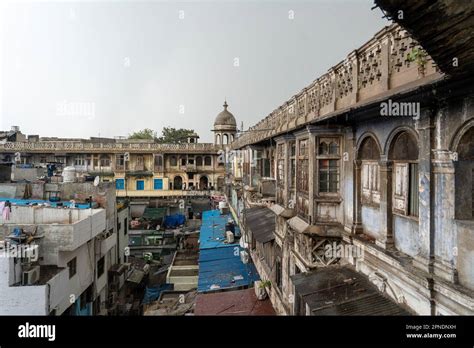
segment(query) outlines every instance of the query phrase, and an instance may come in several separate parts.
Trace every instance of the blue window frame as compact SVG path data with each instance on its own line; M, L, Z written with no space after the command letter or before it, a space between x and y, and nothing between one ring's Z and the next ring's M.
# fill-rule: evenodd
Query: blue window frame
M163 179L159 178L161 179L154 179L154 189L157 190L162 190L163 188Z
M116 185L116 189L119 190L124 190L125 188L125 180L123 179L116 179L115 181Z
M144 181L142 180L137 180L136 183L136 190L144 190Z

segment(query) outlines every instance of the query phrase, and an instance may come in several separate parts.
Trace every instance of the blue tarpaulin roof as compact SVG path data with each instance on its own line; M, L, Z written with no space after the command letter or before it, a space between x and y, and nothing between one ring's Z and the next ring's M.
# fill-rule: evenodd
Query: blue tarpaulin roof
M167 228L176 228L179 226L184 224L185 222L185 216L181 214L175 214L173 215L169 215L164 218L164 226Z
M153 287L146 287L145 296L144 294L143 302L144 304L148 304L152 302L157 300L162 292L168 290L172 290L174 285L165 283L166 284L161 284L157 286Z
M242 249L237 242L232 244L224 243L225 239L225 225L228 221L231 215L220 215L219 210L213 211L204 211L202 218L202 223L200 237L199 274L198 283L198 292L205 292L235 288L241 288L251 286L253 282L260 279L254 265L250 263L245 264L241 261L240 252Z
M216 248L223 247L228 247L230 244L224 243L225 239L225 225L231 217L229 214L221 215L219 210L212 210L210 211L204 211L202 215L202 223L200 233L200 249ZM240 231L239 227L235 224L235 235L240 235Z

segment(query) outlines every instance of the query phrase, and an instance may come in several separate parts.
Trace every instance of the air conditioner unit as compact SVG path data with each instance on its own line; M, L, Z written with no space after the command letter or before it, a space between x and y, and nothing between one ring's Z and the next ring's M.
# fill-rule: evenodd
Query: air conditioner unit
M249 261L249 255L247 251L243 250L240 252L240 256L242 263L247 264Z
M36 266L22 273L22 285L32 285L38 282L40 277L40 266Z

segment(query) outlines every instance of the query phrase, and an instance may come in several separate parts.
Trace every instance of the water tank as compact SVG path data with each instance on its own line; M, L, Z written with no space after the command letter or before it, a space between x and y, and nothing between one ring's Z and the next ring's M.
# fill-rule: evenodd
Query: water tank
M63 182L75 182L76 175L76 171L75 167L71 166L69 166L64 168L62 174L63 178Z

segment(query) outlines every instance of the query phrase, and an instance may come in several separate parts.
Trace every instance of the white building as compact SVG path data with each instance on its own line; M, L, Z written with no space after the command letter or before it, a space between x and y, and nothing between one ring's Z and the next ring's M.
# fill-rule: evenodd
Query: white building
M64 314L79 315L106 314L105 306L108 294L107 279L107 271L117 260L117 236L114 228L108 228L105 209L58 208L38 206L12 206L11 218L5 222L0 216L0 236L4 235L4 242L0 250L0 315L60 315ZM23 245L37 246L37 252L26 258L14 257L11 250L7 250L6 245L15 241L19 242ZM12 237L16 229L22 229L22 240Z

